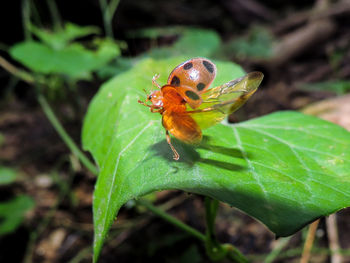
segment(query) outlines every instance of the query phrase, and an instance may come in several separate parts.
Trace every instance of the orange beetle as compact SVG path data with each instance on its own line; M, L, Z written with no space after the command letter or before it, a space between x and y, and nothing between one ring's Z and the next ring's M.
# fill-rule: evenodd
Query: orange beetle
M263 78L262 72L252 72L240 78L236 79L217 87L209 89L210 84L212 83L216 75L216 67L214 63L205 58L195 58L186 61L177 66L170 74L166 85L161 87L155 80L160 76L156 75L152 78L152 83L160 89L152 92L147 98L145 102L139 100L138 102L150 108L150 112L159 112L162 116L162 124L166 131L166 139L173 152L173 159L178 160L180 156L172 144L169 132L178 139L189 144L197 144L201 142L202 138L202 130L221 122L228 115L235 111L246 102L259 86ZM146 104L149 100L152 104Z

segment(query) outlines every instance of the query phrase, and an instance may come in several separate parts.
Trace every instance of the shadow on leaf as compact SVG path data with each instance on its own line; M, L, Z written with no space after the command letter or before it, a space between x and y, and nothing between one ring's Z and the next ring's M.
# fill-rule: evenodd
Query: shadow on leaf
M244 158L242 153L240 149L232 148L211 144L210 137L204 135L202 142L198 145L192 145L186 144L176 139L172 138L172 142L175 148L178 152L181 158L177 161L173 160L173 154L166 140L163 140L151 146L151 150L155 151L155 155L159 156L165 159L170 162L176 162L185 163L192 167L195 163L199 162L214 166L220 168L230 170L241 170L246 169L246 167L238 164L212 159L206 158L202 158L196 149L203 149L235 158Z

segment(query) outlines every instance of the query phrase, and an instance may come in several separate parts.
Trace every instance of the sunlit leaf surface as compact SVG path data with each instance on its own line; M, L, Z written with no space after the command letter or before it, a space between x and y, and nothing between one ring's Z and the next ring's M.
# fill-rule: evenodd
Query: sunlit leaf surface
M205 130L203 143L196 148L174 140L174 145L181 157L177 162L172 160L172 153L166 142L159 114L152 113L145 107L137 103L137 99L143 99L145 95L142 89L150 90L152 76L156 73L161 73L160 84L165 83L169 73L176 65L189 58L174 58L160 61L145 60L134 66L132 70L122 74L105 84L93 100L88 111L83 130L83 146L90 151L98 164L100 171L94 194L94 215L95 235L94 252L96 261L108 230L121 206L130 199L139 197L148 193L164 189L177 189L210 196L234 206L261 221L278 236L286 236L292 234L316 218L326 215L350 205L350 134L340 127L322 120L295 112L283 112L272 114L235 125L227 126L220 124ZM231 63L217 62L218 74L214 86L244 75L240 68Z

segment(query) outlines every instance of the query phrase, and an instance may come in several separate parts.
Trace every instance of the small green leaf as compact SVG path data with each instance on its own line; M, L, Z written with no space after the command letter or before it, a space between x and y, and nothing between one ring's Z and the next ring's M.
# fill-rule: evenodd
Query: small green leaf
M29 210L34 207L34 200L30 197L25 195L21 195L11 200L6 202L0 203L0 235L8 234L16 230L17 228L22 222L24 218L24 214Z
M14 182L17 176L17 172L14 169L6 167L0 165L0 185L10 184L10 183Z
M63 29L56 32L52 32L44 29L38 28L32 25L31 26L31 30L41 41L45 43L49 46L56 50L62 49L75 39L93 34L99 33L99 28L94 26L84 26L84 27L71 23L66 23Z
M183 62L186 58L174 58L166 60L156 61L150 59L142 61L131 70L119 75L104 85L91 103L83 127L83 147L90 151L101 170L96 184L93 207L95 232L94 247L94 260L96 261L101 250L103 242L120 207L130 199L137 198L151 192L166 189L179 189L212 197L236 207L261 221L278 236L290 235L317 218L334 212L350 205L350 133L338 126L322 120L295 112L280 112L231 126L217 125L204 131L204 142L197 147L186 145L174 139L173 142L181 157L178 162L172 160L172 153L166 141L160 114L150 113L148 108L138 104L136 100L146 98L143 89L150 90L152 76L156 73L161 73L160 84L165 84L168 74L178 63ZM221 84L243 75L242 70L234 64L215 61L219 72L213 86Z
M82 45L77 43L71 44L62 49L57 50L38 42L24 42L17 44L10 49L11 56L32 70L40 73L47 74L55 73L68 75L69 77L76 78L87 78L91 72L99 68L107 63L120 54L120 51L117 45L110 40L96 41L98 49L94 51L87 49Z

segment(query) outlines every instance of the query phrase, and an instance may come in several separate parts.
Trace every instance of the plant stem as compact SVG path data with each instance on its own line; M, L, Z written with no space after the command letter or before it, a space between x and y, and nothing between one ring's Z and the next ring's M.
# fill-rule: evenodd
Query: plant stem
M207 225L206 234L206 240L205 242L207 255L214 261L221 260L227 258L234 262L241 263L245 263L249 261L241 253L236 247L231 244L220 244L216 238L215 231L215 220L219 203L218 200L209 197L205 197L205 203L206 217L205 215Z
M89 171L96 175L98 174L98 171L95 166L84 154L75 143L67 133L59 121L56 117L53 111L46 100L44 96L40 94L39 96L38 94L38 100L46 116L62 139L71 151L72 153L76 155Z
M62 22L57 6L55 2L55 0L47 0L47 2L52 19L53 25L53 26L56 31L62 29Z
M109 22L110 18L109 17L109 12L108 7L107 0L99 0L104 25L105 33L108 37L113 38L113 32L112 27Z
M120 0L111 0L109 5L108 8L109 6L110 22L111 22L117 8L119 4Z
M153 205L149 202L142 199L138 199L140 200L135 200L137 204L141 205L145 207L152 212L163 219L183 230L193 236L201 240L201 241L205 241L206 240L206 236L195 229L184 223L172 216L160 209Z
M30 17L31 15L30 4L29 0L22 0L22 21L24 33L24 36L25 40L31 40L32 38L31 34L29 30L29 29L31 25Z
M214 242L215 236L215 220L217 212L218 206L218 201L209 197L205 197L205 203L206 219L207 227L206 232L207 238L212 239Z
M120 0L111 0L109 4L108 5L107 0L99 0L101 10L103 18L105 32L108 37L110 38L114 38L112 22L113 17L117 8L119 4Z

